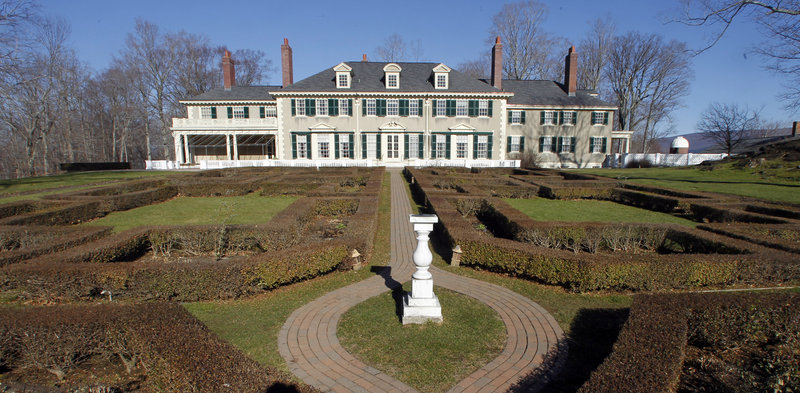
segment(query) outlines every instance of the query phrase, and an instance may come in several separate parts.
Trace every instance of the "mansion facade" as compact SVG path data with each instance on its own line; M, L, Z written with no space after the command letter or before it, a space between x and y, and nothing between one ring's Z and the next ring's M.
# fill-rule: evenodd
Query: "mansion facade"
M175 167L202 167L296 165L430 166L434 165L481 166L518 166L524 151L532 153L539 165L547 167L599 167L609 153L626 152L630 132L612 131L615 106L603 101L592 91L576 89L577 56L572 48L565 60L565 81L502 80L502 46L498 39L492 51L492 76L490 80L477 79L440 63L365 61L344 62L295 83L292 74L292 50L287 41L281 46L283 82L282 86L236 86L234 62L226 51L223 61L224 87L181 101L187 108L188 118L174 118L172 130L175 142Z

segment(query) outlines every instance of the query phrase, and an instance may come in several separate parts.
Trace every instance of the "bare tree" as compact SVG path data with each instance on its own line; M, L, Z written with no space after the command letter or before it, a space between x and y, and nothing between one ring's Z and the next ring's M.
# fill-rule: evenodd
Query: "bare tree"
M260 50L242 49L234 50L232 55L236 62L236 79L237 85L246 86L258 85L264 82L265 79L275 71L272 64L271 60L267 59L265 53ZM218 57L214 63L214 68L219 70L218 61ZM217 80L222 80L220 76Z
M669 118L669 114L680 105L680 99L688 93L690 79L692 74L688 53L685 49L685 44L675 41L665 42L661 36L653 34L644 35L635 31L615 38L609 57L608 65L605 74L609 82L612 96L619 108L617 118L620 129L633 130L641 134L641 151L646 152L659 124Z
M457 65L456 69L461 72L471 76L475 78L482 79L488 79L490 76L491 70L491 66L488 56L483 57L476 59L478 60L465 61Z
M757 127L759 116L758 112L752 111L746 107L735 104L713 103L701 114L701 119L697 126L698 130L702 131L704 136L714 141L729 154L747 137L749 131Z
M383 45L375 49L376 57L382 61L389 62L393 62L400 61L406 58L407 54L407 46L405 42L399 34L395 33L385 39Z
M598 18L593 22L592 27L589 31L578 47L578 53L580 53L580 66L578 69L577 79L579 88L586 89L599 90L603 81L604 72L615 37L615 24L609 19L602 19Z
M505 4L499 13L494 16L493 25L490 31L492 43L495 36L500 36L503 44L503 67L505 76L510 79L559 79L563 71L563 60L562 51L556 49L567 47L566 41L562 38L551 35L543 30L542 24L547 14L547 5L531 0L526 2Z
M425 56L421 40L418 39L411 42L408 46L409 57L412 61L416 62L420 62L424 60Z
M785 91L778 96L786 102L786 108L796 112L800 107L800 56L800 0L681 0L684 6L684 12L679 21L689 25L711 28L713 38L707 46L695 52L700 53L712 47L721 40L728 29L736 19L744 18L754 21L760 28L764 40L754 51L770 61L765 68L785 75L788 80Z
M790 135L791 129L790 127L782 127L782 122L777 120L771 119L766 119L760 117L757 124L754 127L753 133L751 135L754 137L766 138L770 137L774 137Z

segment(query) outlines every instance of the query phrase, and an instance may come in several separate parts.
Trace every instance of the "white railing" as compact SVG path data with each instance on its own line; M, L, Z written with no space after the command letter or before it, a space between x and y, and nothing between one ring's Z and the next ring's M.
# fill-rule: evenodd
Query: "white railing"
M626 168L631 162L640 161L647 161L653 166L664 166L668 167L677 166L684 166L697 165L705 161L713 161L720 160L728 156L726 153L718 154L695 154L691 153L683 154L668 154L656 153L654 154L615 154L607 155L602 167L617 168Z
M256 129L273 128L277 128L277 118L271 118L266 118L230 119L225 118L219 119L201 119L173 118L173 130L177 131L184 130L202 130L206 129L213 130L223 130L231 128L238 130L251 128Z
M487 168L491 167L516 168L520 167L520 160L411 160L407 163L386 163L376 160L351 160L341 159L339 160L208 160L200 161L196 164L180 164L174 161L158 160L152 160L146 161L146 170L204 169L216 169L250 167L309 167L313 168L328 167L371 167L395 164L399 166L405 165L419 167L437 166L444 167Z

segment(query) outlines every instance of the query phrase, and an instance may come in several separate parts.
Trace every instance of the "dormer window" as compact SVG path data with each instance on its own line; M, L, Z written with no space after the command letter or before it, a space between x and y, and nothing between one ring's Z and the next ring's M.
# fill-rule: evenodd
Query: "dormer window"
M433 69L434 75L434 87L437 89L449 89L449 72L452 70L444 64L440 64Z
M351 88L351 74L352 68L345 63L341 63L333 68L336 74L335 81L336 87L340 89L345 88Z
M400 85L400 77L401 67L394 63L388 63L383 69L385 73L385 87L388 89L399 89Z

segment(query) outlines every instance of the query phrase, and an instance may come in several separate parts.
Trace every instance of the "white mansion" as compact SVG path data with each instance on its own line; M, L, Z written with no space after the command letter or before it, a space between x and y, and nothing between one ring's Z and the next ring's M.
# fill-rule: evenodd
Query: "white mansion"
M238 166L404 166L452 165L457 166L518 166L522 151L534 153L540 165L554 167L599 167L610 152L626 153L630 132L612 130L614 106L599 99L594 92L576 89L576 54L573 47L566 56L564 83L540 80L502 80L502 46L498 38L492 50L492 75L489 81L474 78L440 63L380 62L344 62L293 84L292 50L286 39L281 47L283 86L236 86L234 62L227 51L222 62L225 86L182 101L187 107L188 117L172 119L176 162L151 162L150 167L188 167L211 168Z

